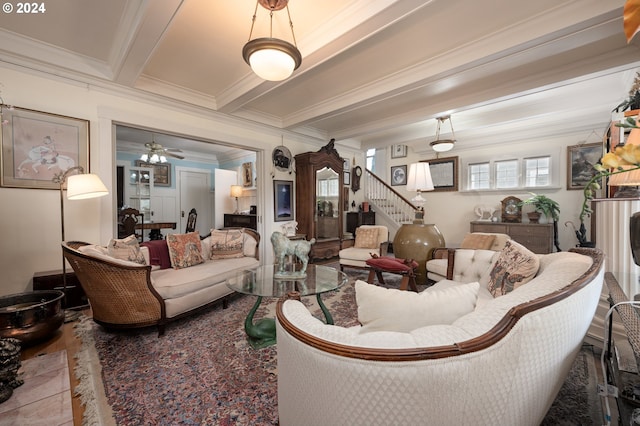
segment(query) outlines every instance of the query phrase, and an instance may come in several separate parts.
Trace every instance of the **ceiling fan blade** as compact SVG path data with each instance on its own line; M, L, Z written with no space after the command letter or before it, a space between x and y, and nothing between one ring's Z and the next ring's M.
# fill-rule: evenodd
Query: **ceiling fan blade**
M164 148L165 151L170 152L183 152L179 149L175 148Z
M176 153L169 152L165 150L165 153L169 156L179 159L184 159L185 157L180 155L174 154Z

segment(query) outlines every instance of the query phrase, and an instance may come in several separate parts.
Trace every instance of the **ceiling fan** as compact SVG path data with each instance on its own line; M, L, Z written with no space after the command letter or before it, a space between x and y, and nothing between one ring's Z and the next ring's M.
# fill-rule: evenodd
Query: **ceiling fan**
M165 148L160 144L156 143L152 136L152 141L148 143L145 143L145 147L148 149L148 153L146 153L141 156L141 160L150 163L163 163L167 161L166 156L173 157L179 159L184 159L184 156L175 153L183 152L179 149L175 148Z

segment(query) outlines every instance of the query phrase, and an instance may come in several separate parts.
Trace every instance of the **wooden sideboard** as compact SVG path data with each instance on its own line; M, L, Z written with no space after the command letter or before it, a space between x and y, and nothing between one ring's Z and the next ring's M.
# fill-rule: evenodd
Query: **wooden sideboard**
M257 215L245 214L224 214L224 227L243 227L252 229L257 230Z
M552 223L546 224L515 223L499 222L476 221L470 222L470 232L500 233L509 235L512 239L526 247L534 253L543 254L553 253L554 232Z

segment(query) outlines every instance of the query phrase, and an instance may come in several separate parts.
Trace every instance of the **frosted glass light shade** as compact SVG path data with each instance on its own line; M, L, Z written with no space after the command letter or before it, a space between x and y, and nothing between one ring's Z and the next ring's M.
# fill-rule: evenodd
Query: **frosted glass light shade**
M289 77L295 69L299 67L301 63L301 55L298 49L292 44L282 40L268 37L269 38L260 38L249 41L243 48L243 57L257 75L262 78L269 81L280 81Z
M109 193L107 189L99 177L94 174L78 174L67 177L67 198L70 200L76 200L94 198L103 196Z
M454 146L454 141L452 140L438 140L430 143L431 146L434 151L439 152L445 152L451 150Z

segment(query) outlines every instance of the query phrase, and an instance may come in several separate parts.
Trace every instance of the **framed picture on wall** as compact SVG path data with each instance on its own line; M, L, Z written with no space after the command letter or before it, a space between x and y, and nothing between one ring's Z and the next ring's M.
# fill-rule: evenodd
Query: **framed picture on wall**
M0 182L2 187L12 187L38 189L59 189L59 184L52 182L53 178L69 169L79 166L83 167L85 173L89 173L89 121L55 114L14 107L13 109L7 108L2 109L2 119L8 122L1 126L1 136L2 148L0 152L1 169Z
M582 190L597 172L593 166L599 161L603 154L603 144L599 142L587 144L577 145L567 147L567 190Z
M344 174L343 181L343 185L347 186L351 184L351 176L350 172L346 171L344 171L343 174Z
M274 219L276 222L285 221L290 221L294 219L293 200L293 181L274 180Z
M391 166L391 186L407 185L407 165L403 165L399 166Z
M253 185L253 171L252 162L247 162L242 164L242 177L243 187L252 187Z
M431 176L434 186L434 191L438 192L453 191L458 191L458 156L450 157L427 160L423 160L420 162L428 162Z
M392 159L399 158L403 158L407 157L407 145L404 145L399 144L395 145L391 145L391 157Z
M153 164L140 160L135 160L135 166L140 167L144 167L153 168L154 174L154 186L171 187L171 163L157 163Z

